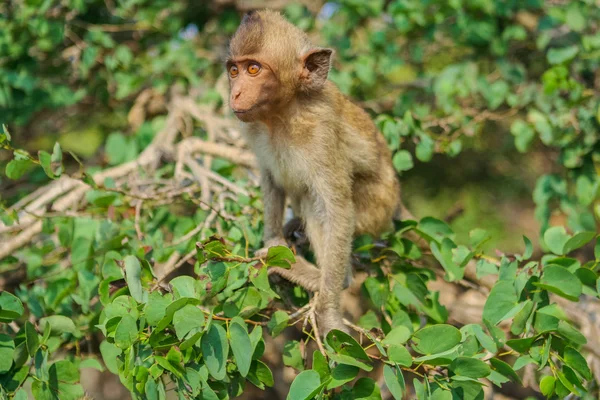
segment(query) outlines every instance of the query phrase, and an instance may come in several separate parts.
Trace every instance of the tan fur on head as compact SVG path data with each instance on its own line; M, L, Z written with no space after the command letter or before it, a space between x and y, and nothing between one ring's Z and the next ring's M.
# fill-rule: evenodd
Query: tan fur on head
M289 22L278 12L270 10L263 10L247 13L230 43L230 57L254 55L259 53L268 54L269 58L273 59L281 71L286 71L305 53L311 49L312 45L304 32Z

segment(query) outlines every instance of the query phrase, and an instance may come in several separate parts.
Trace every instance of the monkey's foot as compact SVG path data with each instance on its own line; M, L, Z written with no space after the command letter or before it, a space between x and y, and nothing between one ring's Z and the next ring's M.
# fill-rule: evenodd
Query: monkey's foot
M264 247L260 249L255 252L255 257L263 258L267 256L268 251L270 247L283 246L289 246L284 238L272 238L274 239L267 240Z
M277 275L310 291L315 292L319 291L320 286L321 272L316 266L300 256L296 256L296 263L293 264L290 269L287 269L279 267L272 267L268 269L268 275Z

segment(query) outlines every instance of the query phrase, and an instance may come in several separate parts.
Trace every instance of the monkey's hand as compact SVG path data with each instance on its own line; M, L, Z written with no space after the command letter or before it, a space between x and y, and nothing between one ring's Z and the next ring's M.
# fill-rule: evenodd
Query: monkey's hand
M270 247L282 246L286 246L287 247L288 245L286 241L283 237L279 237L281 238L275 238L267 240L264 247L260 249L255 252L255 257L264 258L267 256L268 251Z

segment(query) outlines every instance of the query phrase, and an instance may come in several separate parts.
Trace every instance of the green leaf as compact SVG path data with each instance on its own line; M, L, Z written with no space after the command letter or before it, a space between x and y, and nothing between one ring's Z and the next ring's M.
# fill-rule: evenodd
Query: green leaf
M386 336L381 343L384 345L390 345L394 344L399 345L406 343L411 336L411 331L405 326L401 325L393 328Z
M60 381L66 383L75 383L79 381L79 371L75 364L70 361L66 360L60 360L51 365L49 370L51 378L53 375Z
M0 140L0 143L3 143L4 140L10 142L12 139L7 127L5 124L2 124L2 129L4 137L0 136L3 140Z
M188 304L173 313L173 325L178 339L181 340L192 331L197 332L204 326L205 318L203 311L196 306Z
M480 360L474 358L466 357L458 357L452 361L449 367L455 374L472 378L482 378L488 376L491 372L490 367L484 362Z
M589 242L596 236L596 232L579 232L569 239L565 244L563 250L563 254L567 254L577 249L582 247Z
M25 325L25 335L26 345L28 353L31 357L34 357L37 350L39 346L39 337L37 332L33 324L26 320Z
M534 304L531 300L527 299L523 304L523 308L516 314L513 320L511 327L511 332L515 335L519 335L525 332L527 322L534 308Z
M562 48L553 48L548 51L547 56L548 62L553 65L558 64L564 63L573 59L579 52L579 47L575 45Z
M577 391L574 385L570 381L568 377L561 371L556 371L556 375L558 378L560 382L566 389L572 393L574 393ZM557 384L556 387L558 386Z
M544 396L549 397L553 394L555 386L556 380L553 376L544 376L540 382L540 390Z
M191 298L181 298L174 301L167 306L165 311L164 316L158 323L154 332L159 332L165 329L172 321L175 312L180 309L189 304L193 305L197 305L201 302L197 299Z
M127 283L131 296L139 303L145 303L148 298L148 293L143 289L141 279L141 265L138 259L134 256L129 255L124 258L125 270L125 279Z
M230 334L230 344L238 369L242 377L246 377L249 372L253 353L248 350L252 348L252 344L249 335L244 327L237 323L232 323L229 328Z
M373 367L368 356L360 344L351 336L344 332L334 329L327 334L325 341L327 352L331 359L339 363L356 366L366 371L371 371Z
M118 370L117 357L122 354L122 350L113 344L108 342L105 339L100 345L100 352L102 356L104 363L109 371L114 374L118 374L119 372Z
M403 377L402 372L399 368L394 369L388 365L384 365L383 372L385 382L389 390L393 397L397 400L402 400L405 389L405 382Z
M374 277L369 277L365 280L364 284L367 291L371 300L377 308L381 308L386 304L388 297L390 293L389 285L389 281L386 279L382 279Z
M577 350L572 347L566 347L564 353L564 357L565 363L573 369L578 372L587 380L592 380L592 374L590 369L585 359Z
M47 176L53 179L60 177L63 171L62 158L62 151L59 143L57 142L54 147L52 155L44 151L39 151L38 156L40 163L43 169Z
M26 390L21 388L16 392L13 398L13 400L28 400L28 396Z
M269 248L265 262L265 266L276 266L284 268L290 268L292 264L296 263L295 257L292 251L288 247L284 246L275 246Z
M326 357L319 350L315 350L313 353L312 369L318 372L320 377L321 381L324 382L330 377L331 373Z
M580 280L566 268L556 265L547 265L543 270L540 282L534 282L534 285L542 288L573 301L577 301L582 292L582 285Z
M513 308L517 303L517 298L514 287L512 282L508 281L499 281L493 287L485 303L483 313L483 318L487 320L494 325L498 324Z
M519 376L509 364L499 359L495 358L491 358L489 361L493 369L504 376L510 378L514 382L519 383L517 384L522 384L521 378Z
M158 291L153 291L155 292L150 293L149 297L144 309L145 314L147 323L152 326L156 326L165 316L167 306L172 302L172 294L161 295Z
M558 255L564 255L565 244L569 241L570 237L566 232L565 228L561 226L554 226L556 227L551 227L545 231L544 236L544 243L548 246L549 250Z
M259 360L255 360L252 364L248 378L249 382L250 381L258 387L264 389L264 385L271 387L274 385L274 382L272 373L266 364Z
M20 178L34 165L33 162L28 159L12 159L6 166L5 173L8 178L15 180Z
M394 154L392 162L396 170L400 172L405 171L412 169L414 165L411 153L406 150L400 150Z
M227 335L225 330L220 324L212 323L207 333L202 336L201 342L201 346L204 360L210 373L215 379L220 380L224 379L226 375L226 366L227 356L229 352L229 344L227 340Z
M438 389L434 391L429 399L430 400L452 400L453 398L452 392L449 390L445 390L441 388L438 388Z
M393 344L389 346L387 351L389 360L400 365L400 366L409 367L412 365L412 357L408 350L404 346Z
M0 375L1 375L9 371L13 363L13 356L15 352L15 346L14 342L11 337L5 334L0 334Z
M582 11L581 8L577 2L569 3L567 7L567 11L565 17L567 25L574 31L579 32L583 31L587 25L586 17Z
M18 318L23 315L24 310L23 305L17 297L6 291L2 291L0 294L0 322L8 323Z
M133 317L129 315L124 315L121 320L117 326L115 333L115 342L116 346L122 349L125 349L132 345L136 340L138 336L138 329L136 321Z
M355 384L352 391L352 400L381 400L381 396L380 389L376 382L372 379L367 377L363 377L358 380Z
M293 340L285 343L282 357L283 359L284 365L289 366L296 369L301 371L304 370L304 362L301 350L300 349L300 344L297 340Z
M50 326L52 334L56 335L60 335L64 333L69 333L74 334L77 330L77 329L72 319L65 316L59 315L55 315L47 317L40 319L40 328L44 331L47 323Z
M587 344L587 340L584 335L583 335L576 329L572 325L565 321L561 320L558 324L558 328L557 330L560 335L571 341L575 344L579 345L583 345Z
M457 248L456 244L450 238L444 238L442 241L441 246L434 242L431 243L431 249L432 253L442 266L446 272L445 279L451 282L462 279L464 275L464 268L456 263L455 262L453 257L454 253Z
M421 354L430 355L437 354L451 349L460 343L462 336L459 330L453 326L445 324L440 324L423 328L415 333L412 339L415 344L415 350Z
M338 364L331 372L331 381L327 385L327 389L330 390L336 388L345 384L346 383L351 381L356 378L360 369L355 366L343 364Z
M309 400L315 396L321 388L321 383L319 375L315 370L308 370L302 372L296 376L291 385L287 398L287 400Z
M451 239L454 237L454 233L447 223L438 219L431 217L425 217L420 220L417 226L418 231L422 236L425 235L425 239L429 242L432 240L434 240L441 243L444 238L447 237Z
M514 142L516 147L519 152L524 153L528 151L531 144L535 136L535 132L531 126L525 122L517 118L513 123L510 130L512 135L515 137Z
M481 345L487 350L492 353L496 353L498 349L498 345L497 345L495 340L485 333L483 329L480 325L471 324L462 328L464 329L468 327L472 329L473 333Z
M107 139L105 148L106 157L110 165L116 165L134 159L137 154L138 150L135 142L130 140L120 133L111 133Z
M523 255L523 260L527 260L532 257L533 251L533 245L530 239L525 236L523 236L523 238L525 245L525 252Z
M289 316L286 312L279 310L273 313L267 325L271 333L271 337L276 337L288 326Z
M530 349L534 342L537 338L537 336L534 336L534 337L518 339L512 339L507 341L506 344L510 347L516 351L520 353L525 353Z
M531 109L528 113L528 118L533 125L535 126L536 130L539 134L541 140L544 144L549 145L553 143L554 139L554 135L553 128L545 114L535 109Z
M198 298L196 287L196 279L190 276L178 276L169 282L173 289L175 300L183 297L194 298Z
M423 162L429 162L432 158L435 146L435 141L429 136L425 134L421 134L419 137L419 141L416 146L415 152L417 159Z

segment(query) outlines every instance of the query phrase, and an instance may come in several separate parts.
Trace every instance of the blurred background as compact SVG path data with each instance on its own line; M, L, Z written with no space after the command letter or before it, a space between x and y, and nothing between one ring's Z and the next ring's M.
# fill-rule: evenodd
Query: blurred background
M190 98L209 114L227 120L231 118L226 102L227 84L222 61L226 54L228 41L246 11L266 7L281 10L289 20L307 32L315 44L335 48L336 56L330 79L372 115L394 152L394 164L401 177L405 202L414 214L447 220L458 235L457 242L468 240L468 233L476 227L486 229L492 236L487 249L506 253L522 251L524 234L543 247L543 234L549 226L564 225L571 231L598 231L599 218L600 114L600 7L596 0L371 0L307 1L215 0L4 0L0 6L0 121L12 137L12 151L0 151L0 170L4 170L16 149L32 153L52 151L55 141L62 146L67 174L80 170L79 159L89 173L136 159L164 127L175 96ZM0 200L6 209L50 180L40 167L22 164L13 180L0 174ZM183 118L182 135L211 139L209 122ZM97 398L125 398L116 381L115 388L106 385L95 391ZM227 163L212 163L212 170L233 180L240 179ZM7 272L12 264L0 262L0 272ZM18 279L2 280L4 286Z

